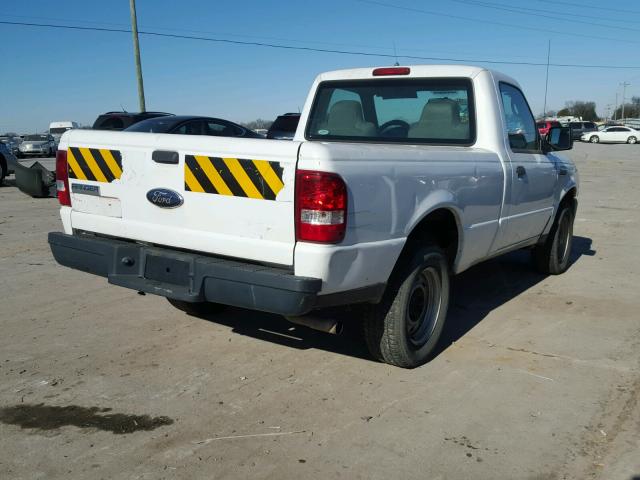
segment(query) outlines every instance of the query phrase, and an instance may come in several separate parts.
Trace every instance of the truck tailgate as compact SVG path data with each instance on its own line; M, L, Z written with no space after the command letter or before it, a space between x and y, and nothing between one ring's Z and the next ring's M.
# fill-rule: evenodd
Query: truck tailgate
M67 149L72 206L71 221L72 228L128 239L268 263L292 265L295 240L294 211L294 180L299 142L221 137L73 130L66 135L60 148Z

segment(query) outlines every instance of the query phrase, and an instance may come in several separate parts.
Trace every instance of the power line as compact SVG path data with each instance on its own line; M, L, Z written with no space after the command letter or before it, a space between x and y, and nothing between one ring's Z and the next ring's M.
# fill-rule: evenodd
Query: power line
M218 30L214 32L207 30L172 28L164 26L154 25L141 25L140 28L163 32L164 31L175 32L179 32L191 34L204 34L216 36L245 38L263 40L269 41L274 40L281 42L294 42L298 44L323 45L337 47L362 48L373 50L381 50L390 52L395 52L393 46L367 45L355 43L332 42L313 40L305 40L298 38L275 37L267 36L241 34ZM49 22L70 22L78 24L87 24L94 25L113 26L123 28L127 28L127 24L100 22L78 19L33 16L15 15L4 15L4 17L17 18L22 18L32 20L43 20ZM427 50L418 48L412 48L403 46L402 50L408 52L427 52ZM445 51L441 55L451 54L455 56L455 52ZM512 55L512 57L521 58L527 58L523 55Z
M593 5L587 5L569 2L564 1L552 0L535 0L539 2L550 3L556 5L560 4L563 5L582 8L588 8L596 10L602 10L606 11L622 13L640 15L640 11L624 9L617 9L608 7L600 7Z
M180 32L194 34L202 34L221 35L229 37L248 38L258 39L270 41L292 42L322 45L328 45L336 47L374 48L392 51L392 47L378 46L380 45L373 46L354 43L331 42L312 40L304 40L296 38L277 37L241 34L218 30L214 32L206 30L186 29L174 28L156 25L146 25L142 24L139 28L146 28L158 31L167 31ZM27 19L30 20L40 20L48 22L68 22L93 25L110 26L122 28L127 28L127 24L107 22L99 22L81 19L62 18L20 15L3 15L3 17Z
M356 0L356 1L369 4L406 11L462 20L485 24L491 24L521 30L530 30L538 33L543 32L551 33L568 36L575 36L587 38L636 44L640 44L640 41L629 40L617 38L585 34L535 27L530 27L488 20L483 20L475 18L456 15L404 6L392 4L375 0Z
M532 9L511 8L503 4L499 4L474 0L449 0L451 1L468 5L472 5L496 10L509 12L524 15L532 16L566 22L583 24L588 25L619 30L625 30L635 32L640 32L640 29L621 26L610 25L582 20L559 18L555 16L542 13L528 13L522 10L530 10Z
M632 25L636 25L639 23L637 21L606 17L592 15L588 15L571 12L562 12L554 11L553 14L556 15L572 17L572 18L577 17L596 20L603 21L618 23L624 23ZM523 7L518 7L518 10L534 12L535 13L539 13L542 12L538 9L535 9ZM496 6L500 6L511 7L503 3L491 3ZM492 2L483 2L486 3L490 3Z
M249 41L231 40L232 39L173 34L140 30L138 34L155 37L181 39L249 46L255 46L290 50L360 56L396 59L396 55L390 54L343 50L318 48L280 44ZM530 66L547 66L546 62L503 61L474 58L460 58L406 55L398 55L399 58L414 60L479 63ZM89 27L69 25L61 25L21 22L0 21L0 24L41 28L64 29L82 31L90 31L132 34L131 29L113 28ZM627 70L640 69L640 65L603 65L583 64L552 63L548 65L553 67L576 68L613 69L622 69Z

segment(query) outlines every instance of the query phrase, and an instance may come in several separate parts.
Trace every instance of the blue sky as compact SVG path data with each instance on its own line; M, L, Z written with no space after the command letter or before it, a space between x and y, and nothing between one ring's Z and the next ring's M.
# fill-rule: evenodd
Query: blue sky
M445 0L434 2L411 0L378 0L273 1L137 0L139 30L372 53L392 54L395 46L401 64L430 63L455 63L402 59L402 55L476 59L469 63L486 65L511 75L521 83L536 114L544 109L545 67L537 66L483 64L481 60L545 63L548 38L552 41L551 63L640 65L640 4L635 0L604 2L597 0ZM244 122L258 117L268 119L302 107L312 80L320 72L333 69L392 64L394 59L310 52L146 36L140 37L147 110L216 116ZM35 28L0 24L1 92L0 131L32 132L46 129L50 121L71 120L90 125L99 113L123 108L132 112L138 109L131 34ZM3 2L0 20L78 25L105 28L130 28L129 0L89 1L24 0L20 2ZM640 69L626 70L550 67L548 108L559 109L569 100L596 100L599 114L605 115L607 103L613 105L620 82L628 81L627 96L640 95ZM530 14L546 15L539 17L508 11L521 8ZM607 24L615 29L586 23Z

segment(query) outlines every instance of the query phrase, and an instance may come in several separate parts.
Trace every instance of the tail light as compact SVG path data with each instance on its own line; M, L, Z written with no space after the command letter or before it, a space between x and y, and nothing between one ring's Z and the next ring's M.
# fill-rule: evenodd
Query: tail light
M71 206L71 199L70 194L68 173L67 152L66 150L57 150L56 155L56 178L57 196L60 204L64 206Z
M340 176L333 173L314 171L298 170L296 174L296 194L295 205L296 237L298 241L304 241L324 243L338 243L344 239L346 229L347 211L347 193L346 184Z

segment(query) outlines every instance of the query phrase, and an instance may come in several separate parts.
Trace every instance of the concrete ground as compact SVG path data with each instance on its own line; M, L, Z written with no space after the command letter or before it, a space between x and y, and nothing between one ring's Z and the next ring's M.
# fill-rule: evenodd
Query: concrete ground
M172 308L164 299L108 285L104 279L61 267L52 260L46 241L46 232L61 229L55 199L30 199L11 186L0 187L0 478L22 479L49 478L157 479L161 478L354 479L630 479L640 475L640 216L640 146L576 144L571 154L581 171L582 185L573 246L573 265L565 275L546 277L532 272L526 252L519 252L481 264L456 278L443 351L429 364L410 372L371 361L360 343L291 326L278 317L234 309L212 319L190 317Z

